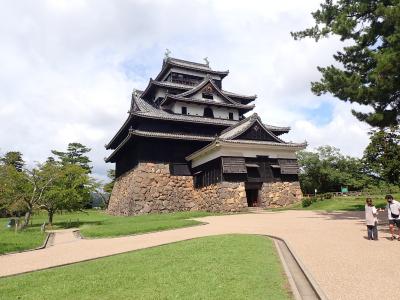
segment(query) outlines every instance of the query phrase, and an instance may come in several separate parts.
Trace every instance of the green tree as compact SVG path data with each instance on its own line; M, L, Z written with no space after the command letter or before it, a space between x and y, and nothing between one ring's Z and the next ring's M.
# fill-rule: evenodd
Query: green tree
M115 171L114 169L111 169L107 170L107 175L110 180L111 181L104 185L104 191L108 193L111 193L115 183Z
M25 163L22 157L22 153L18 151L10 151L5 154L4 157L0 158L0 162L5 165L13 166L17 171L22 171L23 167L24 167Z
M371 133L370 142L364 152L364 159L368 170L370 174L379 178L380 179L392 184L400 184L400 132L399 127L392 127L385 130L376 130Z
M87 173L87 171L78 165L74 164L59 165L52 163L48 163L42 167L43 172L48 174L47 176L55 178L53 184L44 193L39 203L39 207L47 211L48 215L48 223L52 226L54 214L58 211L63 210L71 211L83 209L90 199L90 194L94 187L94 183Z
M300 167L300 181L302 189L305 193L314 193L314 189L316 189L320 192L329 192L340 191L340 186L346 186L353 190L357 190L361 189L367 185L370 179L363 171L364 168L361 160L356 158L342 155L339 149L329 146L323 146L316 149L316 152L304 151L300 151L298 154L298 160Z
M9 207L23 207L26 212L22 227L26 227L28 225L34 209L37 207L42 199L44 193L54 184L55 178L54 174L50 174L43 169L43 165L38 164L37 166L31 169L26 169L22 171L18 171L12 166L3 165L1 169L0 180L0 201Z
M339 67L331 65L326 67L317 67L322 74L322 79L318 82L311 82L311 89L317 95L329 92L341 100L353 102L369 106L373 110L367 113L352 111L355 116L360 120L381 128L399 124L400 104L400 0L325 0L317 11L311 13L315 21L315 26L302 31L291 33L295 39L301 39L307 37L313 37L316 41L331 34L340 36L341 41L350 41L350 46L345 47L334 56L335 60L340 63Z
M54 155L58 157L59 161L64 165L69 164L76 164L80 166L84 169L89 173L90 173L92 168L90 165L91 161L87 155L84 155L87 153L91 151L91 149L79 143L69 143L67 149L67 151L65 152L54 150L51 151Z

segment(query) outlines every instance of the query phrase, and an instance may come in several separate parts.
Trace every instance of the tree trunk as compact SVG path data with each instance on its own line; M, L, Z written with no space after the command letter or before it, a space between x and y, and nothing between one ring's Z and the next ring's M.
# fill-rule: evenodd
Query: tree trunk
M24 228L28 226L29 224L30 219L32 214L32 209L33 208L29 207L27 212L25 213L24 222L22 226Z
M48 222L50 226L52 226L53 220L54 211L52 210L48 210Z

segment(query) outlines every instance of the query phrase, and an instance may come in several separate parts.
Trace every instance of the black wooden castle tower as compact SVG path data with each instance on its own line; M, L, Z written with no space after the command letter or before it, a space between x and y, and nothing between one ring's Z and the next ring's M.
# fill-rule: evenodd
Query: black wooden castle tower
M198 189L224 182L239 182L243 184L246 191L248 206L259 206L259 193L264 183L291 182L298 182L298 168L295 152L306 147L306 143L289 143L282 140L279 136L290 131L290 127L280 127L264 124L258 115L250 113L254 107L255 95L243 95L224 90L222 81L228 75L229 71L217 71L210 68L209 63L197 63L165 56L161 70L155 79L151 79L144 91L134 90L128 118L105 148L114 150L105 162L116 163L116 180L135 169L140 163L169 164L169 176L188 176L193 182L193 189ZM112 194L111 201L116 197L121 201L120 196Z

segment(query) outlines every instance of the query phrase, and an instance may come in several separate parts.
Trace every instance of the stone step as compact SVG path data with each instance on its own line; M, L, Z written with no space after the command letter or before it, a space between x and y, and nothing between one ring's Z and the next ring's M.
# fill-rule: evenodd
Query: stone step
M248 207L248 212L255 213L264 212L264 209L259 207Z

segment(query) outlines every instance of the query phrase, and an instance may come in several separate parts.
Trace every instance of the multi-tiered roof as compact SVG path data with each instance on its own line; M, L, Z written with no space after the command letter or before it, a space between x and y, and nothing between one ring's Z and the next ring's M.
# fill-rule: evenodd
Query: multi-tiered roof
M120 150L130 143L134 143L135 137L177 140L198 141L205 149L219 143L232 143L262 145L269 147L300 149L304 148L305 144L286 143L277 136L289 132L290 127L280 127L263 124L258 116L254 114L246 118L244 114L250 112L255 106L251 103L257 98L256 94L249 96L222 90L222 80L228 75L229 71L216 71L210 68L208 63L196 63L169 57L166 57L163 62L162 69L155 79L151 79L144 91L134 90L129 115L122 127L107 145L105 149L114 149L113 153L105 161L114 163L118 158ZM247 139L243 138L249 130L255 128L258 132L256 136L261 138ZM197 148L193 155L202 150ZM186 158L190 159L191 155Z

